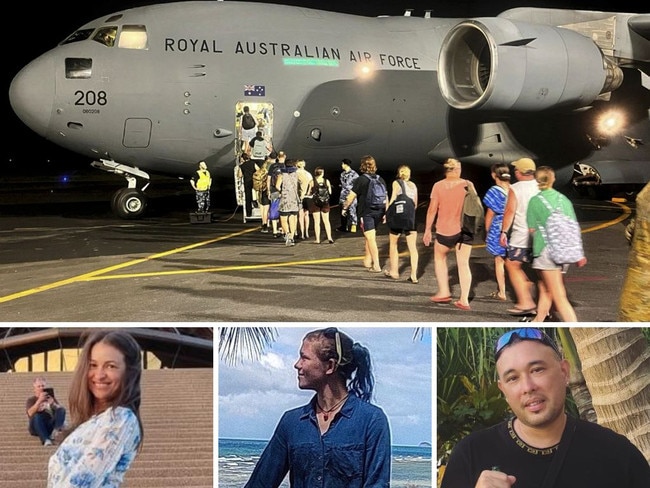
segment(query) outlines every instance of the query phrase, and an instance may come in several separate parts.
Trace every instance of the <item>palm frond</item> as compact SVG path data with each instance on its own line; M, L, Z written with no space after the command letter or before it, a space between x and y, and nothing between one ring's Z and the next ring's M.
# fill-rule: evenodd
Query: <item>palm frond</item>
M219 329L219 353L220 359L230 366L242 362L245 358L254 361L258 359L267 347L277 339L277 328L271 327L224 327Z

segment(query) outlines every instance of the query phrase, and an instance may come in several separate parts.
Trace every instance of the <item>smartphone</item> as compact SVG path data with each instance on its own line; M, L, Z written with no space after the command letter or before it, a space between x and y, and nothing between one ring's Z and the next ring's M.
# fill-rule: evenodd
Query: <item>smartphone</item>
M44 388L43 391L47 393L50 397L54 397L54 389L52 388Z

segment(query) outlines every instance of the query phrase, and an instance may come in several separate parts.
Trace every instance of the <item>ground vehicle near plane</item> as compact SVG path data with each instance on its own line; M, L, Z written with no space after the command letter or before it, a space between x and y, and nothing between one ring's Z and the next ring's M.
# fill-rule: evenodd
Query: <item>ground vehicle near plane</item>
M559 178L582 187L623 184L642 185L650 179L650 150L644 142L650 137L650 92L644 84L650 72L650 15L527 8L511 9L494 18L456 19L405 16L372 18L289 6L217 1L172 3L133 8L93 20L21 70L11 83L10 98L15 113L36 133L65 148L94 159L93 166L124 176L129 183L112 198L113 209L124 218L141 217L146 207L145 190L153 174L190 176L201 159L206 161L213 175L230 176L240 149L240 114L244 105L252 107L274 147L316 165L338 170L340 160L373 153L385 170L407 160L414 171L430 169L450 155L481 166L528 156L555 167ZM244 33L231 20L245 15L249 23L266 27ZM600 125L603 120L612 121L618 112L619 124L613 127Z

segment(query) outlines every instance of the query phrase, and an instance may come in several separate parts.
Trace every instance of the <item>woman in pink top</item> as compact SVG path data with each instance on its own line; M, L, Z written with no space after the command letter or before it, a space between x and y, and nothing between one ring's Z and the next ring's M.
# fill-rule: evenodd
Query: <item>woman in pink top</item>
M423 238L424 246L429 246L432 240L432 228L435 221L434 268L439 291L429 299L435 303L451 303L452 299L449 284L449 277L447 261L447 255L451 249L455 249L458 272L461 292L459 300L454 302L455 306L462 310L470 310L469 299L472 277L469 265L473 236L461 232L461 214L467 187L473 187L473 183L460 177L461 173L461 164L458 160L450 158L445 161L444 166L446 173L444 179L434 184L431 193Z

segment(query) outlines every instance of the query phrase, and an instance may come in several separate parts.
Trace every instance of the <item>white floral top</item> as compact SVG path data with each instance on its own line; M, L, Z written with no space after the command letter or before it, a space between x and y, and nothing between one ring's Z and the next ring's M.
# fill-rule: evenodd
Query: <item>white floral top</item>
M131 409L122 407L108 409L100 414L94 416L74 430L60 445L50 458L48 466L48 488L116 488L120 486L126 472L136 456L141 434L137 418Z

